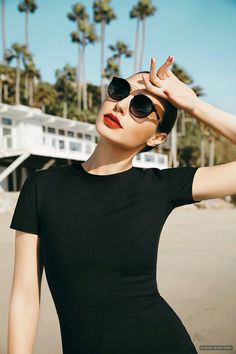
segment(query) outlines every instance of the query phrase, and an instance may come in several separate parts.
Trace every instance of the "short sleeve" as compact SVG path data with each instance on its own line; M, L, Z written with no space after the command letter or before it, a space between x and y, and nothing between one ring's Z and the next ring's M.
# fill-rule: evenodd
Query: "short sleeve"
M193 182L194 176L197 170L200 166L195 167L191 166L183 166L185 167L168 168L159 170L160 176L164 184L165 184L168 196L173 207L178 207L186 204L190 204L200 202L200 200L197 201L193 200L192 189Z
M37 200L37 195L36 180L37 172L33 172L28 176L24 182L19 194L18 198L12 218L10 228L38 235L38 223Z

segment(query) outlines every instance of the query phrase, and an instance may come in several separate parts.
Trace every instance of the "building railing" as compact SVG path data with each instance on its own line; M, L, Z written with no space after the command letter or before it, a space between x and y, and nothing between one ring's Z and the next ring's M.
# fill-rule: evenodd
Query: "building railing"
M40 149L40 151L49 153L49 150L53 156L53 152L61 152L71 154L75 153L75 155L77 158L80 152L81 156L85 156L89 157L93 152L97 144L91 141L87 141L84 139L75 138L71 137L52 134L48 133L34 134L30 134L26 134L18 135L15 139L13 135L5 135L0 143L0 152L4 154L16 151L27 149L27 150L34 149ZM133 160L133 164L137 167L159 167L161 168L168 167L168 156L164 154L158 154L150 151L145 153L135 155Z

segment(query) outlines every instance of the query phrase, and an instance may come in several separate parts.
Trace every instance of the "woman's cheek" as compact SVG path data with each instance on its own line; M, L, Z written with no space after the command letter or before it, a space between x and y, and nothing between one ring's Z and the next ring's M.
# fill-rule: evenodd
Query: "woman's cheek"
M129 125L130 124L125 125L124 129L124 133L125 139L132 147L138 146L141 144L145 143L148 138L152 135L152 133L151 129L147 129L147 127L144 128L141 124L136 123L134 126L133 124Z

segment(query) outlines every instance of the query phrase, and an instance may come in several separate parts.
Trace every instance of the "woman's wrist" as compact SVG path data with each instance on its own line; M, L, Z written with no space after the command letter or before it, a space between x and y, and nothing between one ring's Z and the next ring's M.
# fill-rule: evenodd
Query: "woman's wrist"
M236 116L230 113L226 112L221 109L198 98L195 103L193 109L189 113L194 117L206 125L212 128L217 132L222 135L235 144L236 144Z
M187 110L187 114L188 113L192 116L196 118L200 118L201 113L201 109L202 103L203 101L196 96L196 98L194 100L191 108Z

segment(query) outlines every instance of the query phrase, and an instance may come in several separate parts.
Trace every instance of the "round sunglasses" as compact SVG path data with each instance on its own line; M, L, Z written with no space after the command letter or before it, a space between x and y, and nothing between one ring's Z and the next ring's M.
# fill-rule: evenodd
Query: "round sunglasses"
M147 96L143 94L137 94L131 99L129 107L130 113L136 117L140 118L144 118L151 114L153 112L155 112L159 121L160 118L156 109L151 99ZM108 94L112 99L117 100L121 100L130 95L131 90L131 86L129 82L126 80L122 78L118 77L113 77L107 89Z

